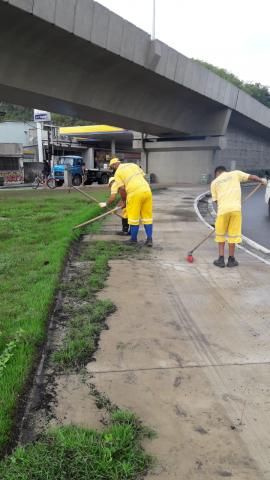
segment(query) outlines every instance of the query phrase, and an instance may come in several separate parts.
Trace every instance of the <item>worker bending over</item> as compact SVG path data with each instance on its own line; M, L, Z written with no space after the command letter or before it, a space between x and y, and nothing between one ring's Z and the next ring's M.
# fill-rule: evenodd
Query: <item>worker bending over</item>
M152 247L153 218L152 217L152 193L149 184L144 178L145 174L141 168L135 164L131 163L121 163L119 159L115 157L110 162L110 166L115 172L114 178L117 185L116 188L124 188L126 192L126 205L128 220L130 227L131 238L127 243L136 245L139 229L140 219L144 226L147 238L145 244L150 247ZM112 203L109 198L107 205Z
M211 184L212 201L217 202L217 215L215 227L216 233L216 240L219 250L219 258L214 261L214 265L221 268L225 267L224 254L226 239L229 245L229 256L227 264L228 267L237 267L238 263L235 258L235 244L242 242L242 225L241 202L241 183L250 181L259 182L266 186L267 180L263 178L236 170L228 172L224 166L218 166L215 170L215 179Z
M116 232L120 235L123 235L128 236L129 234L129 227L126 208L126 193L124 188L122 187L119 188L116 181L115 183L115 177L110 177L109 181L109 185L111 192L111 194L108 200L108 204L110 204L114 202L116 198L118 193L119 193L121 197L121 201L119 205L124 207L122 210L122 231L120 232ZM102 202L101 206L104 206ZM108 205L105 202L105 206Z

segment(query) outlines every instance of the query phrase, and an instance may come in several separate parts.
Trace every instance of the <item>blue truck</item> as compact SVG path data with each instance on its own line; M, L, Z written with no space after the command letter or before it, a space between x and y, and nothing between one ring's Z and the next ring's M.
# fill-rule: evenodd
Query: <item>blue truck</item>
M95 182L99 184L108 184L109 179L113 174L112 170L100 169L96 168L87 170L84 166L84 162L82 156L68 155L68 156L60 156L57 162L53 169L53 173L57 186L60 186L64 184L64 172L67 168L71 172L72 176L72 182L74 186L80 186L83 181L85 185L90 185Z

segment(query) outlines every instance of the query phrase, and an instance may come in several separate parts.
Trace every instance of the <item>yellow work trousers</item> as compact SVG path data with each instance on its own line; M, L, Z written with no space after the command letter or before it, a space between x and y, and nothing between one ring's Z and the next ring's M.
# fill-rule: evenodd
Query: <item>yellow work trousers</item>
M220 215L217 216L215 226L216 236L215 241L219 243L223 243L223 242L227 241L232 244L241 243L242 239L242 234L241 230L242 224L242 216L240 210L235 212L231 212Z
M127 208L128 221L129 225L139 225L140 221L144 224L153 224L152 207L152 191L137 191L127 195L126 210Z

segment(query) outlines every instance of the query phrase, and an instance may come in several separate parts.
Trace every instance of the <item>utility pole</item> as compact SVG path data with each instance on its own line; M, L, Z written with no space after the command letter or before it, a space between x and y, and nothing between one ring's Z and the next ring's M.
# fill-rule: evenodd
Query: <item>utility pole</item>
M43 162L43 137L42 139L43 133L43 126L41 122L37 122L36 126L37 130L37 134L38 152L39 163Z
M49 157L47 159L50 163L51 159L51 132L50 127L48 124L48 129L47 133L48 137L48 148L47 152L48 152L47 156Z
M54 161L54 129L52 123L51 125L51 157L50 162L51 170L53 173Z
M155 40L156 36L155 37L156 23L156 0L151 0L153 1L152 18L152 30L151 39L152 41Z
M35 109L34 110L34 120L36 123L37 133L38 153L39 163L43 162L43 122L51 122L51 115L49 112L41 110ZM49 143L48 145L48 150L49 148Z

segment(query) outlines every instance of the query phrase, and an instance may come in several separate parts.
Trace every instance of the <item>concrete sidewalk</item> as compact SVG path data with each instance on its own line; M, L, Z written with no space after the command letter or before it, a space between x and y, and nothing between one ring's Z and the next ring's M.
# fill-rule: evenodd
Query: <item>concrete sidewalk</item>
M239 480L270 480L270 355L269 346L270 328L270 282L269 267L241 251L237 255L240 265L237 269L217 269L211 264L216 256L216 246L211 239L196 252L194 265L185 261L187 251L207 233L207 229L198 219L193 209L193 200L204 188L175 187L155 193L155 246L148 259L140 260L136 258L111 262L111 274L106 288L102 293L102 298L110 298L119 308L109 320L109 331L103 331L95 362L90 363L87 368L93 375L93 384L120 407L133 410L157 432L157 438L146 443L146 450L157 457L157 464L147 478L164 480L215 479L229 477ZM107 228L115 229L119 222L115 218Z

